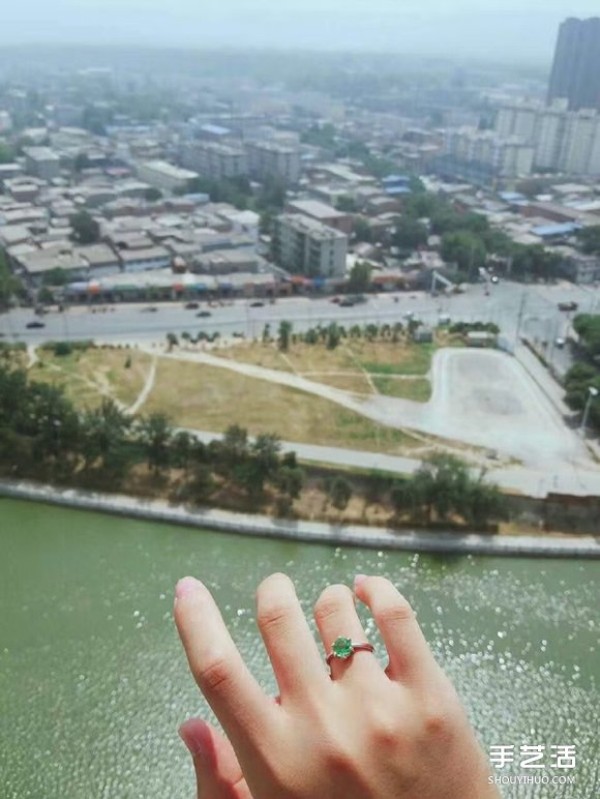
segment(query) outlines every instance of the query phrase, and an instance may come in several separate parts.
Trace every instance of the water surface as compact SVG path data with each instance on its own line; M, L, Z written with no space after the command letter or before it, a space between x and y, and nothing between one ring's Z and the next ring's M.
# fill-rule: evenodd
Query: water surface
M307 613L321 589L331 581L351 582L356 572L388 575L412 600L429 641L456 683L486 744L571 744L578 748L574 787L524 787L504 789L505 797L591 799L600 795L598 724L600 713L600 671L598 562L424 556L253 539L0 499L0 796L7 799L188 799L194 794L191 766L176 733L179 722L206 709L188 673L171 618L173 584L188 572L202 578L213 590L243 654L269 690L276 690L255 623L253 593L258 582L272 571L283 570L294 578Z

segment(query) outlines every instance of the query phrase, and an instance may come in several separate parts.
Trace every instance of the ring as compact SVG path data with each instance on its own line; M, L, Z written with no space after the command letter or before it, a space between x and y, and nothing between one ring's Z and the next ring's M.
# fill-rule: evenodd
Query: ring
M361 651L374 652L374 646L369 643L355 643L349 638L341 636L336 639L333 643L330 651L326 658L327 665L330 666L332 659L338 659L347 660L356 652Z

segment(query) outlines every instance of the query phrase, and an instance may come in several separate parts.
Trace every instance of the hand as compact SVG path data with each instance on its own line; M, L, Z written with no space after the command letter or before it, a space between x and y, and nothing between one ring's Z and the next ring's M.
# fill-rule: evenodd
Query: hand
M180 732L194 759L200 799L491 799L500 796L488 782L489 766L450 681L434 659L409 604L386 578L357 576L354 595L370 608L388 650L389 664L384 672L373 654L361 650L347 660L332 659L331 677L309 628L289 578L278 573L266 579L257 591L257 618L281 694L277 701L267 696L249 672L231 638L210 592L193 577L179 581L176 591L175 618L192 673L228 737L196 718L183 725ZM343 634L358 643L368 640L356 612L353 593L343 585L328 586L315 604L315 617L326 652L337 637Z

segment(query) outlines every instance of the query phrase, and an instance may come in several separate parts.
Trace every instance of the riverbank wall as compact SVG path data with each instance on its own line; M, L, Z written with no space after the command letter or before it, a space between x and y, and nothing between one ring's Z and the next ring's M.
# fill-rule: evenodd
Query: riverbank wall
M26 481L0 480L0 497L47 503L75 509L105 513L137 519L209 529L227 533L334 545L461 555L473 554L495 556L600 558L600 537L584 536L571 537L555 536L498 536L486 534L468 534L398 530L354 525L338 525L300 520L278 519L266 516L231 512L215 509L193 508L170 504L166 501L141 499L134 497L41 485ZM0 506L0 530L2 526L2 515Z

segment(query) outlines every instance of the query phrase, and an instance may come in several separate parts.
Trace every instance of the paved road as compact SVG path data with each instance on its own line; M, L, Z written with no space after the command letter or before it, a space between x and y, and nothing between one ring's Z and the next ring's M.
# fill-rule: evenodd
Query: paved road
M38 330L28 330L25 325L34 318L30 309L17 309L8 314L0 314L0 335L38 343L48 339L68 339L99 338L105 340L163 340L167 332L220 332L223 336L241 332L247 336L259 336L267 322L275 329L282 319L291 320L297 330L334 321L349 325L356 323L406 321L406 314L410 312L428 324L435 324L444 313L454 320L470 321L481 320L495 322L509 341L514 342L517 330L539 340L552 340L549 334L564 335L569 323L569 315L557 311L557 301L572 299L578 302L582 311L590 311L596 306L600 309L600 290L586 291L570 284L553 287L524 286L506 281L492 287L488 297L481 285L469 286L465 294L435 298L421 292L372 295L365 304L343 309L328 299L294 298L280 299L275 303L253 308L247 300L237 300L222 307L210 308L211 318L197 318L194 311L185 310L182 303L165 303L156 305L157 312L147 312L144 305L117 305L105 312L100 309L74 306L61 315L53 311L44 318L45 328ZM553 348L552 359L559 361L566 357L566 351Z
M600 473L574 468L555 474L545 469L537 469L512 466L495 469L491 463L487 478L504 490L538 498L545 498L549 493L560 492L575 496L600 495ZM410 475L420 467L422 461L399 456L341 448L298 443L282 441L283 451L294 451L300 459L304 461L365 469L381 470L391 474ZM220 437L217 433L193 430L193 433L206 443Z

